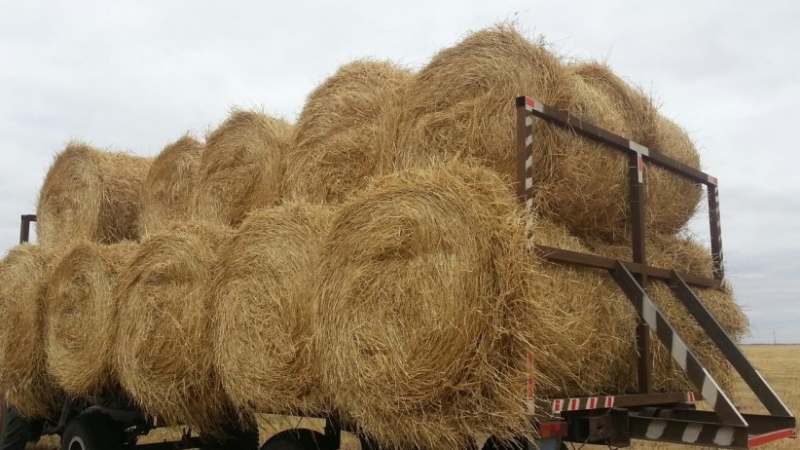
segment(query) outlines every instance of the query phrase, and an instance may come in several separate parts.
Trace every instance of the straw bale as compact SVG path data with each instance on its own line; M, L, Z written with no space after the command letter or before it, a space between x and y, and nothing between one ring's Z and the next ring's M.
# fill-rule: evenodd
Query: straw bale
M652 147L660 144L657 110L652 101L638 89L625 83L604 66L594 63L566 65L541 42L528 41L512 27L501 26L473 33L460 43L439 53L409 83L399 118L397 167L423 166L456 157L469 157L498 172L509 182L516 181L517 148L514 140L515 118L512 100L519 95L528 95L553 107L567 111L598 126ZM541 215L566 225L572 233L614 241L625 239L627 217L627 159L620 153L539 120L534 129L534 165L535 201ZM686 194L678 177L657 175L655 169L647 174L656 208L649 208L647 224L656 233L676 232L687 223L697 203L697 197ZM696 149L684 145L664 152L692 166L698 165Z
M429 160L447 159L453 155L472 157L498 172L508 179L515 173L516 151L513 140L515 123L513 100L520 95L528 95L556 107L565 108L569 103L568 77L558 57L546 49L544 42L530 42L512 27L503 25L472 33L455 46L440 51L410 82L404 99L398 134L398 163L400 167L424 164ZM536 156L537 180L547 171L544 165L547 147L540 144L553 132L547 127L537 127L535 141L537 148Z
M206 282L213 277L219 248L230 231L224 227L197 221L173 224L163 231L149 236L143 243L127 269L121 275L117 285L119 312L115 353L120 384L143 409L166 423L188 425L203 433L216 433L225 419L227 401L213 371L213 350L210 335L211 323L209 315L209 306L205 300Z
M193 216L194 206L194 193L197 174L204 145L193 138L186 135L165 147L153 162L148 172L141 194L140 202L141 206L140 229L141 236L162 230L170 220L188 220Z
M543 386L548 380L526 367L527 336L520 333L523 318L538 316L541 321L536 332L543 338L542 364L548 364L547 355L560 339L555 328L562 324L547 318L558 313L558 308L545 308L544 291L524 286L538 279L532 260L525 255L527 240L517 205L500 178L484 169L452 164L431 169L405 171L379 178L335 213L332 228L325 241L316 284L319 297L318 330L312 349L320 374L336 408L351 417L364 432L382 444L395 447L443 448L463 445L466 437L482 432L504 436L529 433L521 398L527 375L532 374Z
M205 148L202 153L196 182L195 203L198 219L236 226L240 223L248 212L259 207L274 206L280 202L280 188L285 170L285 158L291 135L291 125L282 119L274 118L260 112L239 110L234 110L225 122L207 136Z
M47 291L47 327L45 335L45 345L48 371L66 393L76 396L92 395L114 386L117 378L114 372L112 347L118 320L114 292L114 286L118 277L138 248L138 243L124 242L108 245L84 241L77 243L63 256L51 275Z
M8 403L15 406L23 415L36 418L48 416L55 406L59 396L59 389L46 370L46 357L44 349L45 309L45 291L48 278L56 257L51 250L38 245L22 244L12 249L0 262L0 395Z
M313 376L316 364L309 359L309 343L312 336L317 299L313 289L314 270L318 263L321 244L331 220L331 210L325 206L291 202L275 208L255 211L247 218L221 251L218 270L211 288L209 302L213 307L216 370L227 394L238 408L255 412L287 413L314 412L324 408L317 381Z
M673 235L685 228L689 219L694 216L697 211L703 192L702 186L673 174L651 164L645 164L646 197L646 222L649 229L658 234ZM659 116L656 123L654 148L675 159L694 168L701 169L701 160L696 146L686 131L673 121L663 116Z
M612 102L611 109L621 113L628 128L629 134L625 137L648 147L653 147L656 141L655 129L658 116L658 110L652 99L640 88L627 82L615 74L608 64L594 61L576 63L569 68L591 86L602 91Z
M608 65L597 62L585 62L570 66L572 70L588 84L603 91L611 100L613 109L622 113L625 121L628 125L626 132L617 132L622 136L650 148L656 149L666 155L693 168L700 168L700 159L698 151L686 131L670 120L659 114L656 106L653 101L641 88L627 83L613 72ZM684 228L697 209L701 196L701 186L676 176L650 164L645 164L646 201L647 206L645 219L648 229L657 234L674 234Z
M393 159L396 121L402 89L412 77L411 72L388 61L356 60L343 66L310 94L295 127L288 159L285 186L286 196L314 202L339 203L353 192L364 187L370 177L390 170Z
M41 189L37 205L37 239L40 244L48 246L59 246L81 239L104 243L138 239L139 197L142 186L151 162L151 158L144 158L125 153L100 151L80 142L74 141L58 154L48 172Z

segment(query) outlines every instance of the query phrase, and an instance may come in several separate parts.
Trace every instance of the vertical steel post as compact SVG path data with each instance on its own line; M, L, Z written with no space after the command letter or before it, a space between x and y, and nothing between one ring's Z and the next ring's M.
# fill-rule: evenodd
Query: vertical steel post
M709 218L713 267L714 278L720 280L724 279L723 256L721 233L721 224L719 202L719 190L716 178L707 184L707 192L709 211Z
M629 170L628 174L629 192L629 208L631 217L632 237L632 254L633 262L644 265L646 264L644 197L644 174L643 157L639 152L629 152ZM637 326L638 378L639 392L645 394L650 392L651 380L651 369L650 334L649 327L640 316ZM647 277L643 273L635 276L638 283L645 289L647 285Z
M517 199L532 213L533 201L533 117L528 108L528 104L531 100L526 97L517 97L516 102L516 137L517 159ZM531 415L535 414L535 381L532 377L534 362L534 355L530 350L527 355L527 368L530 372L527 382L526 403L527 412Z
M533 184L533 117L528 109L527 102L530 100L526 97L518 97L516 100L516 137L517 159L517 189L516 189L518 200L528 208L532 208L533 198L532 194Z
M36 215L21 215L20 232L20 243L29 242L30 236L30 223L36 221Z

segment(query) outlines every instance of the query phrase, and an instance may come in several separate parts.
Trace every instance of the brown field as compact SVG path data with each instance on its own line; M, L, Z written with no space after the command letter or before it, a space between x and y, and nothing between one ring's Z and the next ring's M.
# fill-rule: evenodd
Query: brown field
M745 353L767 379L793 412L800 411L800 345L764 345L762 346L744 346ZM262 441L275 432L295 427L305 427L322 431L323 424L320 420L278 417L264 417L261 421ZM765 411L753 394L749 392L744 382L739 381L733 393L734 402L746 413L764 413ZM178 429L159 429L144 438L140 442L156 442L175 439L181 435ZM630 448L636 450L665 450L691 448L679 445L637 442ZM800 448L800 440L785 440L762 447L766 450L791 450ZM58 439L46 438L39 443L28 447L42 450L51 450L58 447ZM357 450L359 446L358 441L353 436L345 435L343 441L343 450ZM596 450L608 447L586 446L586 450Z

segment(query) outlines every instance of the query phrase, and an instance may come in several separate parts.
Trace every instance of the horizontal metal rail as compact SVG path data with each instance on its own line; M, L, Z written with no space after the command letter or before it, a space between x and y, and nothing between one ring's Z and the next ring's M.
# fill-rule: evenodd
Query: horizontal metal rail
M517 107L527 107L531 114L548 121L558 126L575 132L580 135L618 150L625 152L635 152L654 164L678 175L699 183L715 186L718 182L717 178L669 157L657 150L649 148L596 126L564 111L553 108L531 98L527 97L517 97Z
M20 236L20 243L29 242L30 236L30 226L31 222L37 222L37 216L28 214L28 215L21 215Z
M574 264L597 269L613 270L616 266L617 260L593 254L572 251L544 246L537 246L534 251L539 256L544 259L557 263ZM630 262L624 262L625 267L631 272L635 274L643 274L651 277L660 279L668 282L672 280L673 271L666 269L653 267ZM689 284L700 287L715 288L721 287L721 281L716 279L709 278L688 274L679 274Z

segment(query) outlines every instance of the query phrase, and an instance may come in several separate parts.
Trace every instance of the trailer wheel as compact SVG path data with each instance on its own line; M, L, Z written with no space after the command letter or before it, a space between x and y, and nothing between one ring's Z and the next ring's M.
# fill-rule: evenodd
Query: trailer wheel
M319 432L308 429L299 428L297 429L285 430L274 435L270 438L262 445L260 450L336 450L329 447L328 442L325 435Z
M216 443L209 443L201 446L199 450L258 450L259 438L258 430L242 432L232 435L222 442Z
M122 448L125 440L124 433L120 425L108 416L101 413L94 412L80 415L75 418L68 423L61 438L60 450L118 450Z

